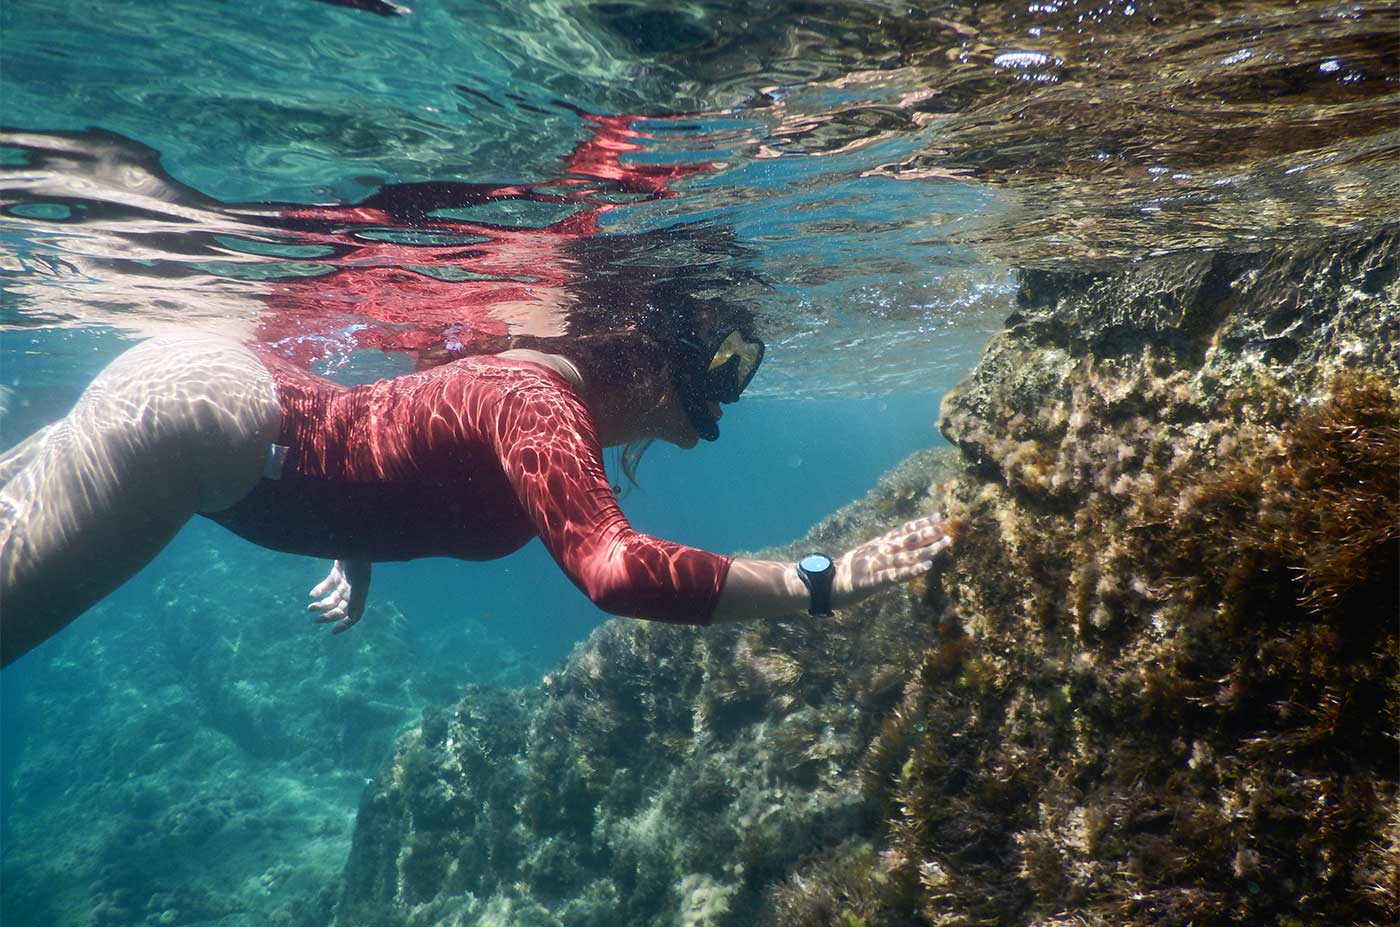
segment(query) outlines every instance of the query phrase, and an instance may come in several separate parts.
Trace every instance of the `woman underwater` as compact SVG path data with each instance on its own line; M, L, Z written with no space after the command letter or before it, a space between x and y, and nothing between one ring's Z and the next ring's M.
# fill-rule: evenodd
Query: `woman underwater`
M98 374L69 414L0 456L0 663L8 664L54 634L148 563L196 512L263 546L337 561L312 608L341 632L363 613L371 562L441 555L479 561L501 557L538 535L568 577L601 608L614 614L698 625L809 612L819 615L926 571L952 541L938 517L920 518L830 560L821 556L796 564L723 556L634 532L618 507L600 448L659 438L685 448L717 437L721 405L737 401L762 361L763 345L742 325L694 311L614 332L548 342L550 353L517 339L501 353L471 355L415 373L348 388L230 340L195 334L155 338L131 348Z
M738 400L763 359L750 314L731 301L696 299L696 291L731 290L726 281L674 279L728 246L691 233L597 239L599 186L657 199L683 168L621 163L617 153L638 147L630 118L585 117L597 132L569 158L564 197L523 188L441 183L391 185L355 207L226 207L174 182L161 171L156 153L114 135L60 133L22 138L35 174L30 196L64 202L74 191L46 188L74 172L141 183L107 190L81 214L125 217L133 206L211 217L210 232L183 220L178 233L185 248L254 216L249 233L290 231L335 251L327 276L276 282L251 349L238 340L193 333L139 343L101 371L65 417L0 455L0 665L6 665L61 629L149 562L193 514L203 514L262 546L336 561L311 608L342 632L363 614L372 562L442 555L478 561L505 556L538 535L572 581L603 609L617 614L695 624L782 615L840 605L924 571L951 542L936 517L911 522L834 560L829 569L721 556L633 532L619 509L600 457L602 446L641 447L656 437L686 447L717 437L720 406ZM366 317L350 328L358 345L418 357L419 372L349 389L306 372L307 348L341 337L346 294ZM436 211L481 203L554 199L588 207L537 230L435 219ZM489 240L470 248L416 248L387 262L352 232L365 224L398 228L439 227ZM501 324L518 313L520 275L558 267L570 280L544 280L547 298L530 303L531 325ZM475 282L421 293L436 278L393 269L437 262ZM541 307L569 301L567 322L540 324ZM675 252L685 258L661 274L651 257ZM414 326L399 324L410 275ZM567 332L564 338L521 335L520 330Z

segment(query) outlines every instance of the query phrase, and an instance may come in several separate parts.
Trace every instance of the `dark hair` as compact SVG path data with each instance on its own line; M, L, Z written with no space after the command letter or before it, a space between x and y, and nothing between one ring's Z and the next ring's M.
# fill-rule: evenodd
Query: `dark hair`
M643 455L653 442L651 437L630 442L621 448L617 458L619 467L628 481L628 487L615 487L615 492L623 493L628 489L640 485L637 476L637 470Z

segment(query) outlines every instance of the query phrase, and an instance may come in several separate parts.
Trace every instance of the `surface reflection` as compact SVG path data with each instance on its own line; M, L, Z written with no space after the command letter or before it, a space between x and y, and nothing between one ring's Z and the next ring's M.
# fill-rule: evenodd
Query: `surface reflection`
M769 3L603 4L555 0L548 31L530 33L529 53L505 69L440 61L427 51L403 88L358 88L376 108L373 134L287 118L258 118L281 162L246 148L264 137L242 129L225 165L206 153L249 115L230 101L273 99L302 87L303 74L243 56L252 84L187 88L164 109L173 121L196 107L226 114L207 135L181 135L120 108L130 81L87 78L74 101L43 100L73 122L99 103L129 115L151 149L111 133L12 132L3 150L6 320L14 325L111 324L132 332L185 324L277 342L303 360L335 366L365 347L407 353L507 334L558 334L581 299L626 302L657 280L703 266L715 295L753 301L773 355L760 388L800 395L878 381L911 385L943 355L928 346L995 327L1010 309L1004 266L1094 265L1161 252L1255 246L1400 216L1400 73L1394 53L1400 10L1388 3L1141 2L978 4ZM422 41L424 28L468 30L464 11L425 7L391 18L355 15L344 53ZM594 115L567 101L598 76L635 111L689 116ZM25 22L17 60L52 66L50 32ZM522 27L509 18L469 27L514 47ZM808 346L862 343L846 372ZM29 100L49 85L12 68L9 82ZM165 172L161 157L180 165L184 185Z
M740 106L768 128L755 156L832 155L902 137L916 141L912 150L870 171L917 182L975 181L1002 190L1004 207L958 238L991 259L1043 265L1278 239L1400 214L1400 137L1396 133L1400 67L1395 53L1400 11L1390 3L1264 2L1171 3L1134 0L992 4L912 3L893 9L865 3L751 5L715 0L690 6L711 31L679 53L659 50L654 55L682 75L680 85L718 105Z
M352 203L223 203L166 173L160 152L110 132L10 132L0 137L9 164L0 183L0 205L11 246L0 282L8 296L4 323L28 327L107 325L138 336L191 327L275 346L287 357L327 373L343 368L368 348L404 357L404 363L497 349L503 336L547 338L637 325L651 310L690 312L687 301L741 304L776 350L758 390L787 395L850 395L910 387L938 368L969 363L985 330L1006 315L1007 283L1001 267L981 268L941 246L941 235L981 203L960 186L957 198L906 197L903 183L862 174L879 154L911 150L901 139L842 157L765 159L762 134L741 113L662 118L578 114L587 131L551 178L502 184L449 179L386 183ZM862 350L834 362L826 346L862 344Z
M16 164L7 172L0 210L25 236L8 258L8 291L31 299L7 321L26 325L107 323L142 334L190 325L272 345L300 363L340 366L358 349L376 348L417 358L427 348L436 356L469 353L502 336L564 337L580 308L589 314L588 330L597 331L601 310L619 327L633 325L656 302L661 310L685 297L740 299L759 279L736 260L742 252L721 227L679 227L638 235L601 236L604 217L622 204L665 198L673 181L707 169L705 164L660 164L623 160L643 147L632 116L584 116L591 133L569 156L560 177L538 183L506 185L443 181L389 184L354 205L222 204L165 174L156 151L110 133L10 133L0 138ZM68 277L81 301L54 305L53 279Z

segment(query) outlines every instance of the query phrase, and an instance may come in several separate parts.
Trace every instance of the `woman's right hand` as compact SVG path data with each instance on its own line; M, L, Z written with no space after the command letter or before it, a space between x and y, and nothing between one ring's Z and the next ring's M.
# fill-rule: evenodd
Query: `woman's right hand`
M333 635L342 633L358 622L363 614L369 589L371 565L369 561L348 561L336 560L328 577L310 591L310 597L320 599L308 606L308 610L320 613L314 620L318 623L338 622L332 630Z
M910 521L847 552L835 561L836 572L833 585L833 606L838 608L850 605L885 586L915 578L932 569L935 558L951 547L952 539L948 522L939 514Z

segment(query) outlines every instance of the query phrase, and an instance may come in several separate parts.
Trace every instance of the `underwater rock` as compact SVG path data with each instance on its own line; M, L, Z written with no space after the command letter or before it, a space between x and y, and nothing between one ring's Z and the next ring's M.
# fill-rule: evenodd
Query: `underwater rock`
M1025 271L1018 310L968 380L946 399L942 427L959 452L916 454L866 498L827 520L798 546L835 548L916 513L942 509L957 519L958 551L942 577L889 591L834 619L695 630L617 620L604 625L539 687L508 692L478 687L410 732L364 796L335 923L349 925L675 926L1116 925L1395 923L1400 896L1400 647L1396 646L1400 551L1400 265L1395 228L1292 248L1166 257L1093 273Z
M872 831L879 823L858 775L862 754L934 634L935 610L912 587L896 589L823 622L805 618L702 630L626 620L606 622L537 688L510 692L475 686L455 705L426 714L364 794L336 923L390 925L468 924L721 927L756 922L767 887L793 870L805 854ZM868 536L880 525L908 519L928 506L929 473L938 471L940 456L929 451L888 475L869 496L826 519L802 543L766 554L794 559L799 548L838 549Z
M1156 451L1196 451L1239 424L1276 425L1324 396L1339 370L1392 372L1399 349L1395 327L1397 241L1394 227L1379 234L1282 251L1169 256L1102 273L1023 271L1017 311L1003 334L992 341L975 371L945 402L942 430L974 462L1011 489L1067 500L1086 498L1093 478L1112 481L1124 472L1170 466L1170 461L1142 457L1150 441Z
M1026 272L1019 307L971 377L945 400L942 430L962 451L968 472L940 488L960 526L957 558L943 580L950 620L870 752L873 783L887 822L873 851L859 846L808 865L775 892L770 918L780 925L1150 925L1394 923L1400 914L1400 745L1400 648L1397 644L1400 579L1400 287L1396 229L1308 243L1288 251L1163 258L1099 274Z

